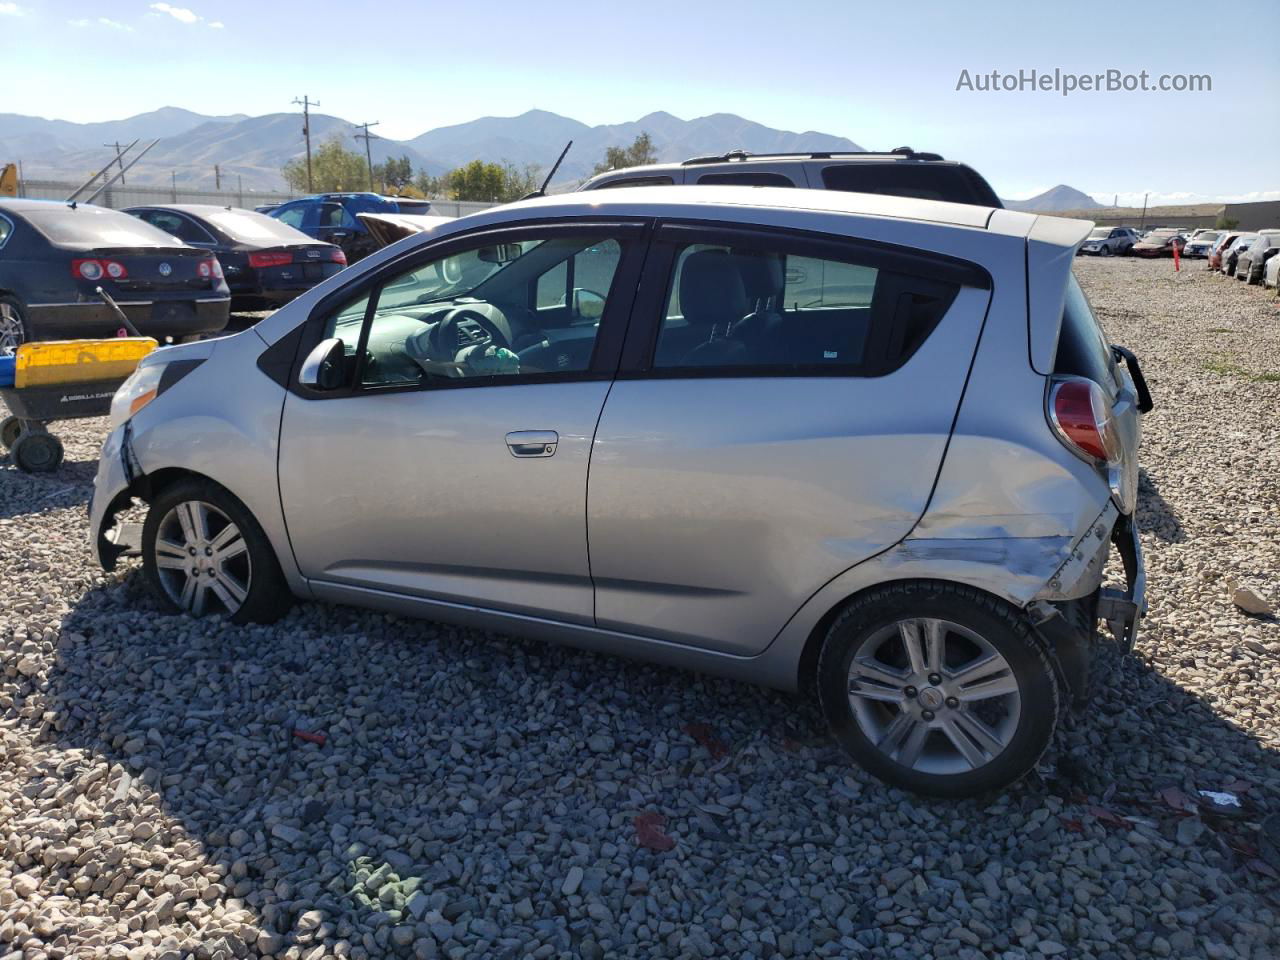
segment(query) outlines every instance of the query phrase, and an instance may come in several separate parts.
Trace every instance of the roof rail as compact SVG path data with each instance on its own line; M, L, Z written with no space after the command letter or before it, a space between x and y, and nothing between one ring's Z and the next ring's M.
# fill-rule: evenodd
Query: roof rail
M681 166L688 166L758 159L789 158L806 159L832 159L848 157L900 157L924 161L940 161L944 159L940 154L928 152L917 152L909 147L900 147L889 151L800 151L769 153L752 153L741 149L730 151L724 154L701 156L688 159L682 162Z

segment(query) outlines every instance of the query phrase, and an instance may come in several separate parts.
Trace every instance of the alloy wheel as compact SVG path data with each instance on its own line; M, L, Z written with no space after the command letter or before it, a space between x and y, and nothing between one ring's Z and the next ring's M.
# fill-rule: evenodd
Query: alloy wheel
M1019 685L1010 664L991 643L972 630L950 621L932 618L903 619L871 633L854 654L848 673L848 699L853 716L867 739L885 756L912 770L932 774L957 774L977 769L995 760L1009 745L1018 726L1021 709Z
M13 355L25 339L22 322L15 308L11 303L0 301L0 355Z
M196 616L220 610L227 616L234 615L245 601L250 589L252 573L248 544L239 528L224 512L207 502L191 500L178 503L166 513L159 524L154 546L154 559L161 584L169 598L182 609Z

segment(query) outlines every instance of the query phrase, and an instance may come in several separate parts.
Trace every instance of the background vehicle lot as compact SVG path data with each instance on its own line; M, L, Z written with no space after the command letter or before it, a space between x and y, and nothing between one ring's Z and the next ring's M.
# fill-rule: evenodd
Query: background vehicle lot
M1199 269L1173 273L1170 263L1111 258L1076 263L1110 338L1139 350L1158 405L1145 422L1141 521L1153 602L1136 662L1105 658L1093 710L1064 724L1041 778L988 803L934 804L887 789L849 765L823 733L817 711L760 689L529 643L343 609L302 605L277 627L253 629L160 616L148 608L136 570L105 578L87 557L83 508L105 424L93 421L65 429L69 465L52 478L0 471L0 569L6 588L3 706L18 722L0 729L0 838L23 877L0 877L0 939L36 954L27 936L84 949L94 944L226 941L228 955L350 943L352 954L461 955L848 955L863 947L967 957L1018 948L1030 955L1188 956L1211 944L1213 955L1263 958L1276 952L1276 881L1250 865L1262 815L1280 810L1280 626L1246 616L1230 604L1228 580L1246 582L1275 603L1280 555L1280 429L1275 420L1280 321L1274 296ZM1248 814L1241 822L1180 816L1156 796L1165 787L1242 790ZM636 848L634 817L662 813L674 852ZM288 740L286 722L325 731L324 747Z

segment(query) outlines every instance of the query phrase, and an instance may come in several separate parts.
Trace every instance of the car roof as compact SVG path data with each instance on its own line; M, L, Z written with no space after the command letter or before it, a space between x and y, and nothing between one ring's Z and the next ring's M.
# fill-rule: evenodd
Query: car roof
M196 216L221 212L229 212L263 216L254 210L226 205L208 204L185 204L154 203L130 205L126 210L143 209L150 209L169 210L191 214Z
M494 210L544 208L549 215L679 216L682 210L689 216L704 217L714 207L736 207L880 217L992 230L1025 235L1043 215L1024 213L991 207L880 194L867 194L819 189L720 185L626 187L551 195L513 203ZM483 211L463 219L471 221L489 212Z

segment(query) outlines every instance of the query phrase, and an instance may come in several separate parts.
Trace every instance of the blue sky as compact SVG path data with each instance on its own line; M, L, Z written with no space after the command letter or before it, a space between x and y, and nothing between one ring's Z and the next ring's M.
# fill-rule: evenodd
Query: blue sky
M1203 199L1280 199L1280 16L1273 0L1218 8L1172 3L1128 4L1079 0L1071 3L812 0L802 3L708 0L669 4L568 3L557 0L359 3L178 0L174 4L126 0L0 0L0 53L6 66L0 111L84 121L117 119L170 104L210 114L279 112L304 92L321 101L321 110L354 121L378 119L382 135L405 139L435 126L541 108L594 124L630 120L658 109L686 118L728 111L774 127L841 134L872 150L907 144L969 161L1006 197L1024 197L1064 181L1101 200L1187 202ZM976 74L1057 69L1078 73L1209 74L1210 92L980 92L955 89L964 69ZM1246 12L1258 18L1253 26L1238 21Z

